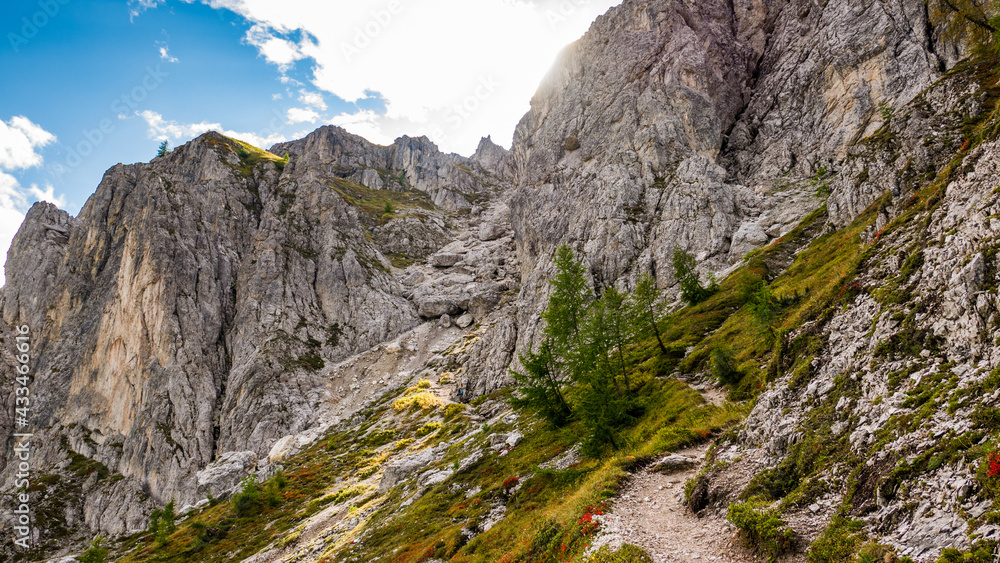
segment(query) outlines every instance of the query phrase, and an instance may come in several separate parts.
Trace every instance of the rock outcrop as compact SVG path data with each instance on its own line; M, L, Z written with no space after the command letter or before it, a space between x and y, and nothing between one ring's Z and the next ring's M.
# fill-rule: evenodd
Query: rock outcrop
M265 457L277 439L315 425L321 403L335 399L327 388L326 366L390 339L420 322L420 306L406 297L411 292L392 275L388 254L427 255L446 243L449 231L442 218L447 209L471 208L470 200L487 199L497 185L480 179L497 177L469 159L439 153L427 139L401 139L387 148L328 126L299 141L275 147L287 160L210 132L150 163L113 167L76 218L42 202L32 207L8 254L8 277L0 302L5 326L29 325L34 349L34 391L30 425L35 431L35 467L42 472L76 456L102 467L102 479L87 479L78 495L85 527L113 534L144 528L149 507L175 498L179 507L231 487L243 470L228 472L221 485L202 469L235 453ZM484 315L495 300L480 290L460 303ZM0 432L9 443L14 421L7 414L0 423ZM13 484L13 466L3 471L6 486ZM385 208L372 209L369 201L389 201Z
M703 271L723 271L750 251L780 237L820 204L830 183L851 181L838 174L859 141L875 132L892 112L917 96L959 58L958 49L940 38L922 4L893 1L785 2L627 1L600 17L584 37L566 49L533 98L531 109L518 125L508 161L517 186L512 202L512 220L524 273L520 322L528 327L544 302L545 282L552 272L551 251L565 242L586 257L597 285L630 285L638 272L652 272L663 289L673 285L670 257L675 246L696 255ZM840 194L833 204L835 221L842 224L868 204L842 204ZM523 330L518 344L526 346L534 336L534 330Z

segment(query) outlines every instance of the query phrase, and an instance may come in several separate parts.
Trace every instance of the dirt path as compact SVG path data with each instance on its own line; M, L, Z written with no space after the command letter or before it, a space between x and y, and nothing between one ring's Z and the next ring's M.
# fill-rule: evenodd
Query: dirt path
M684 504L684 482L696 475L701 463L697 467L668 474L658 473L647 468L636 473L619 496L614 499L611 512L601 518L602 532L594 544L595 548L605 544L614 550L624 542L644 548L652 556L655 563L697 562L712 561L731 563L755 563L762 560L746 552L738 543L735 529L722 517L712 514L699 518L692 514ZM676 452L678 454L702 460L708 446L702 446Z

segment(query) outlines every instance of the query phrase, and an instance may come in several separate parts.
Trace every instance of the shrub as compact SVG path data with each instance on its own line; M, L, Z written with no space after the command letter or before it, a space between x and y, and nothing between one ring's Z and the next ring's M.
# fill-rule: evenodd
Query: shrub
M979 541L966 552L960 551L954 548L945 548L937 560L937 563L995 563L994 551L997 545L997 541Z
M1000 476L1000 453L995 452L989 454L988 460L988 464L987 475L992 478Z
M735 361L733 352L731 348L724 346L717 346L712 349L710 361L712 373L721 384L734 384L739 382L742 376L734 365Z
M466 405L459 403L451 403L446 406L444 412L445 420L449 421L457 417L461 413L465 411Z
M727 519L740 529L741 537L748 546L772 557L781 554L791 546L793 539L793 531L787 527L776 511L767 507L766 503L755 499L731 504L727 512Z
M283 498L279 491L281 487L279 486L277 481L271 480L265 486L262 498L264 504L273 507L277 507L282 503Z
M242 482L240 492L233 496L233 506L237 516L241 517L250 515L256 511L262 504L262 493L256 481L256 477L252 475L245 478Z
M395 400L392 405L393 409L398 412L410 409L431 410L445 405L446 402L432 392L420 392L410 395L406 395Z
M651 563L654 561L647 552L640 548L629 544L623 544L619 549L613 552L607 546L603 546L588 559L586 563Z
M397 441L393 446L392 450L395 452L403 449L407 447L412 444L415 440L412 438L406 438Z
M773 330L773 325L777 318L777 314L780 306L780 302L771 291L769 287L763 279L759 278L757 280L748 284L744 289L746 293L746 301L749 312L759 326L769 332Z
M80 563L105 563L107 560L108 550L102 546L103 541L103 537L98 536L94 538L87 550L77 557L77 561Z
M430 434L436 431L442 427L442 423L438 422L432 422L425 424L416 430L416 436L421 437Z
M976 478L981 487L982 494L988 498L996 498L1000 497L1000 452L995 451L987 454L980 462L976 474ZM996 440L994 437L986 447L990 449L995 449Z

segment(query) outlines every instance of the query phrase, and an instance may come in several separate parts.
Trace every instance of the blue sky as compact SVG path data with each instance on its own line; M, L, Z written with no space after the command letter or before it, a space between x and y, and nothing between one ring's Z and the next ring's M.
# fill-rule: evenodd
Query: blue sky
M275 142L297 138L331 122L384 145L403 134L427 135L444 150L470 155L481 136L491 135L496 142L509 147L515 123L527 109L531 95L562 47L584 33L594 18L616 3L612 0L371 0L359 1L275 0L29 0L4 3L0 27L0 65L7 78L0 92L0 261L30 204L44 198L75 215L96 188L105 170L117 163L149 161L163 139L175 147L212 128L266 148Z

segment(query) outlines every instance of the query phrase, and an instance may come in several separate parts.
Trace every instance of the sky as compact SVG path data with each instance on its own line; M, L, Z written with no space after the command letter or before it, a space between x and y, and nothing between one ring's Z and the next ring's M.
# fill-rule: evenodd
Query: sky
M484 135L509 148L516 123L529 107L530 98L563 47L580 37L595 19L621 0L20 0L0 7L0 65L6 76L0 92L0 265L27 210L38 200L50 201L75 216L101 181L104 171L118 163L149 162L164 139L172 148L212 129L266 149L277 142L303 137L322 125L335 124L382 145L402 135L426 135L444 151L470 155Z

